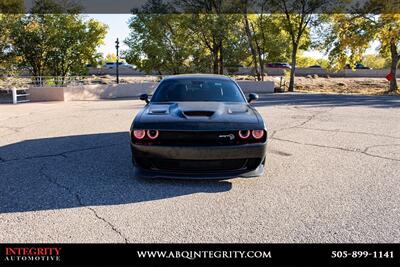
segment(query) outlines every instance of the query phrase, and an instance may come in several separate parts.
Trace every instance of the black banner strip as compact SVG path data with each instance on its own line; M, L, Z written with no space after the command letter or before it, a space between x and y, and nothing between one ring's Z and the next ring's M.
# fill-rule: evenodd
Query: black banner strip
M1 244L0 249L0 266L128 266L249 266L376 266L400 266L400 244Z

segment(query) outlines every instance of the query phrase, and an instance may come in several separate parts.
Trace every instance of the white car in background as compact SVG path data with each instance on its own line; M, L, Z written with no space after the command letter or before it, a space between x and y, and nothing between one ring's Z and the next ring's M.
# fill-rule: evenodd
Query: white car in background
M132 69L134 68L133 65L125 63L126 62L118 62L118 66L121 70L123 68L128 69ZM115 62L107 62L104 66L104 68L109 69L115 69L117 67L117 63Z

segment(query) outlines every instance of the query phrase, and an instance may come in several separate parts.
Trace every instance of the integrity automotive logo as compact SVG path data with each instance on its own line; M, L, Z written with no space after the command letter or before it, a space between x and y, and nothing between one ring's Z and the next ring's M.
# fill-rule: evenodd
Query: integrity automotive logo
M3 262L44 262L61 261L61 253L62 247L5 247L5 251L2 254L3 258Z

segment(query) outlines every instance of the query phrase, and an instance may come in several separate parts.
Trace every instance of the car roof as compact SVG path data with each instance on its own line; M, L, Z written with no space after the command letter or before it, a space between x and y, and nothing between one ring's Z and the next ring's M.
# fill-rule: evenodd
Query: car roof
M164 80L171 80L190 79L215 79L228 80L232 80L232 79L228 77L223 75L211 74L182 74L180 75L173 75L165 77Z

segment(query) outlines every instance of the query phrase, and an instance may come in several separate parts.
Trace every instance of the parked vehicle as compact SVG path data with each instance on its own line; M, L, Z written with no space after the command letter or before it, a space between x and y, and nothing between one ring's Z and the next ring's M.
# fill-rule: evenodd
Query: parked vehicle
M357 64L356 64L355 68L358 69L370 69L372 68L362 65L364 64L359 63Z
M309 66L308 68L321 69L323 68L319 65L311 65L313 66Z
M132 160L135 170L136 176L147 178L215 178L250 177L262 175L264 170L267 140L267 131L262 117L250 103L258 99L258 94L249 94L247 99L237 83L228 77L217 75L203 75L197 74L172 76L162 79L151 98L146 94L141 95L140 99L146 102L145 106L136 116L130 129Z
M372 68L362 65L364 64L358 63L355 65L355 69L370 69ZM351 65L350 64L346 64L345 69L351 69Z
M274 62L276 63L271 63L267 64L267 67L270 68L275 68L290 69L292 68L290 64L286 63L278 62Z
M109 62L105 63L104 67L108 69L115 69L117 65L117 63L115 62ZM132 69L133 67L133 65L128 64L124 62L118 62L118 67L121 68L125 68Z

